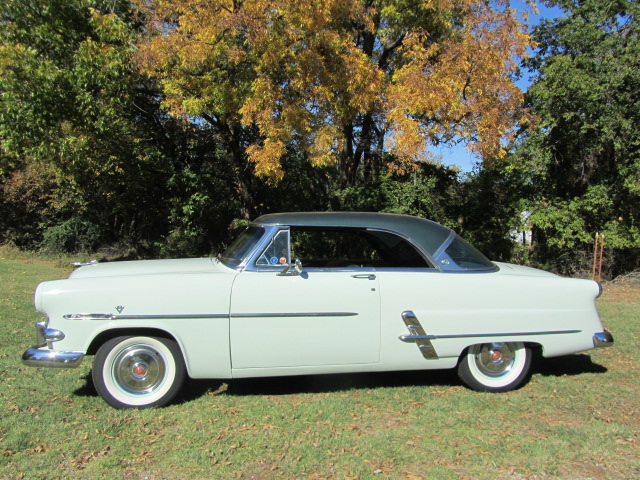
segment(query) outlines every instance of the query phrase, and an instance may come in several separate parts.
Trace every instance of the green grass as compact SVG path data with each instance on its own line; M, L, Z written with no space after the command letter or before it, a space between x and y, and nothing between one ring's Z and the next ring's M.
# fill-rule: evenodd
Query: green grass
M614 335L616 343L613 348L537 362L531 382L518 391L495 395L472 392L460 386L454 371L305 377L188 383L178 403L159 410L115 411L95 395L90 379L90 360L75 370L35 369L21 365L20 355L34 340L33 322L40 319L32 308L32 291L39 281L65 277L70 269L29 255L0 258L0 479L250 479L621 479L640 478L640 354L640 288L615 285L608 287L598 305L605 325Z

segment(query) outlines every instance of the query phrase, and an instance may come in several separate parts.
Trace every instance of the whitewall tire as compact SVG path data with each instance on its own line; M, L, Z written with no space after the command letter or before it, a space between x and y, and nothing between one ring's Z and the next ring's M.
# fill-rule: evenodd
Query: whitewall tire
M529 347L520 342L495 342L482 344L472 345L462 357L458 365L458 374L463 383L473 390L491 392L503 392L515 389L522 385L529 378L532 352Z
M179 347L174 340L157 337L130 336L114 338L104 343L95 355L92 374L94 386L102 398L113 407L122 409L127 408L143 408L163 406L170 402L181 388L186 374L185 364Z

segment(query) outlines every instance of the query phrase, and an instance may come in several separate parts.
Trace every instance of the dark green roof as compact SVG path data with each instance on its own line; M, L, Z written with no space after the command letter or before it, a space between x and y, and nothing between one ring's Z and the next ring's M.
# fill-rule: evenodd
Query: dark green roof
M300 213L281 213L264 215L254 220L254 224L300 226L319 227L324 226L334 227L373 228L396 232L411 239L422 247L428 254L433 255L453 231L433 221L414 216L384 213L358 212L302 212Z

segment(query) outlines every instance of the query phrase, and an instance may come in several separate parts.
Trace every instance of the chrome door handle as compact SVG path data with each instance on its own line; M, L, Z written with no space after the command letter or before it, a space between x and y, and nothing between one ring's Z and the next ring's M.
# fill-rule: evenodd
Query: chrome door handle
M371 280L375 280L376 278L377 277L373 274L354 274L356 275L351 275L352 278L367 279Z

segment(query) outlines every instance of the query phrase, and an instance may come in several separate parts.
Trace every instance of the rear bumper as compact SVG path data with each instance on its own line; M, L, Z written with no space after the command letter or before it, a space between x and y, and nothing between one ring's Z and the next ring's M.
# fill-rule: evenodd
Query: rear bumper
M603 332L599 332L594 334L593 339L593 343L595 348L600 348L609 347L613 345L614 341L613 337L609 331L605 330Z

